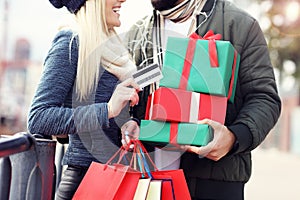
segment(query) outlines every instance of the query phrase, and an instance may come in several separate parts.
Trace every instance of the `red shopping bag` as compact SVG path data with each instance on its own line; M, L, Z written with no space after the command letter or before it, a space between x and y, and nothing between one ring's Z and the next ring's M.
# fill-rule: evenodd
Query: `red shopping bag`
M182 169L179 169L175 170L164 170L152 171L151 174L152 174L154 179L164 177L171 177L174 191L175 197L176 200L191 200L191 198L186 181L184 174ZM171 196L163 196L162 200L167 200L172 199ZM164 186L167 188L168 186ZM170 186L169 186L169 190L170 190Z
M144 164L149 171L149 167L147 167L147 160L148 160L155 170L147 173L151 176L152 179L170 180L172 181L164 181L162 187L162 195L161 199L164 200L170 200L174 199L179 200L191 200L191 198L187 184L184 174L182 169L172 170L158 170L148 153L140 141L136 141L141 148L142 150ZM144 170L147 172L147 169Z
M175 200L175 196L172 178L170 176L162 175L156 175L155 178L144 178L140 179L135 193L134 198L133 200L161 200ZM159 198L156 198L158 194ZM152 189L151 187L152 184ZM159 187L161 188L156 188Z
M170 176L164 175L160 175L156 174L158 175L153 176L153 180L162 180L162 187L161 200L177 200L180 198L176 198L175 195L174 189L173 180Z
M75 193L72 200L97 200L101 199L110 200L126 200L133 199L138 182L141 176L141 172L135 170L130 167L131 165L128 166L117 163L109 166L110 160L108 163L104 164L92 162L87 172ZM122 157L121 155L119 161ZM109 159L112 160L113 158Z

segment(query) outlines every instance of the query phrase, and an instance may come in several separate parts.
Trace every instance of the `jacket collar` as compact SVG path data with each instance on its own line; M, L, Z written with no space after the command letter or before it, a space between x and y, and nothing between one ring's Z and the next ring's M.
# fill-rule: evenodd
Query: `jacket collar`
M202 10L202 12L204 12L208 15L212 10L214 6L214 5L216 2L216 0L207 0Z
M212 15L216 7L217 1L218 0L207 0L202 10L198 16L197 19L197 28L196 33L202 35L199 33L203 31L200 31L200 27L202 27L202 26Z

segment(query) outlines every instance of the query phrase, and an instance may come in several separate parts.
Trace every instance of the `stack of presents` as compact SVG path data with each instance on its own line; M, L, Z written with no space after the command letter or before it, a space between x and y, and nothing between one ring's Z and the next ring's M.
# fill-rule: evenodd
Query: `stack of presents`
M218 122L222 124L225 122L226 110L228 101L233 102L238 74L240 56L229 41L221 41L221 35L209 31L203 38L194 33L188 38L183 38L169 37L168 39L162 71L163 77L160 81L159 88L148 97L145 120L141 120L140 134L139 139L142 141L153 143L157 146L164 146L168 144L175 145L186 145L205 146L213 139L213 129L209 125L196 123L200 120L207 118Z

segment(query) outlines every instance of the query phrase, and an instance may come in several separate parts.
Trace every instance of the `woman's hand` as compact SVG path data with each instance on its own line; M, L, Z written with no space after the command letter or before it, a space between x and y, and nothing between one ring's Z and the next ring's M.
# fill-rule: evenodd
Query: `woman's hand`
M201 146L201 147L185 145L183 149L187 151L193 152L202 156L210 159L216 161L220 160L223 157L231 150L236 139L234 135L227 127L223 125L218 122L208 119L205 119L200 121L197 123L203 124L207 124L209 125L214 129L214 133L213 140L210 142L205 146Z
M132 78L129 78L119 84L118 84L109 101L107 105L108 107L108 118L112 118L117 116L129 101L130 101L130 105L133 106L137 104L139 100L138 92L140 89L138 84L136 84Z
M138 125L136 121L132 120L130 120L124 124L121 128L122 139L121 141L124 147L127 147L128 143L133 139L138 139L138 138L140 131L139 125Z

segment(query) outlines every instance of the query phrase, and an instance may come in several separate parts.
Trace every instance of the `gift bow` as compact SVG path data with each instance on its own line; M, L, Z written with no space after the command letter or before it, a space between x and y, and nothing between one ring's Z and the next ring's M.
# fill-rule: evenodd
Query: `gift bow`
M190 38L195 40L199 39L204 40L208 40L209 42L209 47L210 63L212 67L217 67L219 66L218 62L218 58L216 44L215 40L221 40L222 36L221 34L213 34L215 33L211 30L210 30L202 37L196 33L192 33L190 36ZM234 60L232 68L232 76L230 80L230 82L228 94L228 99L231 99L233 95L232 93L233 91L234 80L234 76L236 68L236 65L238 54L236 50L234 52Z
M209 42L209 56L211 67L217 67L219 66L218 62L218 58L216 44L215 40L220 40L221 38L221 34L214 34L212 30L210 30L204 35L206 36L202 37L195 33L191 34L189 38L190 38L187 49L185 58L184 63L182 74L179 86L179 89L186 89L187 87L188 79L190 72L190 71L194 56L194 52L196 48L196 44L197 40L201 39L202 40L208 40Z
M191 39L193 39L208 40L209 42L209 49L210 63L212 67L217 67L219 66L218 61L218 57L216 45L216 40L221 40L222 37L221 34L213 34L215 33L211 30L210 30L202 37L199 35L195 33L192 33L190 36Z

